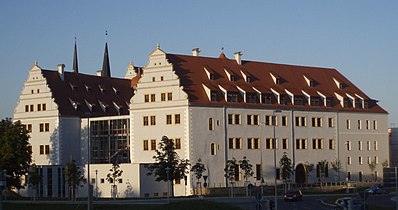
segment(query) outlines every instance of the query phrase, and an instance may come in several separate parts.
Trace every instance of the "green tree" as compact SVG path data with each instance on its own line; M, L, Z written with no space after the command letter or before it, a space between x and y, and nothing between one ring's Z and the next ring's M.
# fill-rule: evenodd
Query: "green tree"
M290 179L290 177L293 173L293 165L291 159L288 157L286 152L284 152L279 162L280 164L281 169L281 173L282 179L286 180Z
M84 177L80 168L76 165L76 161L74 160L70 160L72 161L68 162L65 168L64 175L65 175L65 179L68 185L71 197L70 196L71 200L75 200L76 198L76 193L75 193L77 188L84 179Z
M124 171L120 169L120 166L117 159L115 158L112 162L112 166L107 175L106 180L111 184L111 194L113 199L115 199L117 194L117 185L119 177L121 177L123 172Z
M250 162L246 157L245 155L243 158L243 160L239 160L239 167L242 169L244 178L246 182L247 182L250 177L252 177L254 173L252 169L252 164L248 163Z
M205 171L206 171L205 165L202 162L201 158L199 158L197 163L196 164L192 166L191 171L192 172L194 173L198 183L200 182L200 179Z
M386 159L381 163L383 168L388 168L389 164L389 163L387 159Z
M188 159L180 159L176 151L175 150L175 146L173 141L166 136L163 136L159 144L159 149L156 149L156 155L152 157L155 161L155 163L148 165L147 168L148 171L147 175L153 175L156 177L156 181L160 181L171 182L171 196L175 197L174 196L174 180L181 180L185 175L189 173L188 167L190 164Z
M236 180L236 172L239 168L239 165L236 159L233 156L232 160L228 160L226 166L224 170L225 171L225 175L231 184L233 184Z
M335 161L331 162L331 166L333 170L334 170L337 175L337 180L340 181L340 170L342 169L342 165L340 160L336 159Z
M377 178L374 173L374 172L376 168L377 164L374 160L372 161L371 161L368 165L371 172L372 178L373 176L373 181L376 181L377 179Z
M31 152L29 148L29 138L28 132L25 127L19 120L14 123L13 124L10 118L7 118L0 121L0 170L5 171L8 176L7 181L7 189L14 187L18 189L23 188L21 181L21 177L27 174L31 161Z
M36 199L37 187L41 181L42 178L38 171L38 169L36 165L34 164L32 164L28 171L29 171L28 176L28 183L29 187L33 190L33 196L34 200Z
M328 170L328 161L326 160L321 160L318 164L320 176L321 180L323 181L326 175L326 171Z

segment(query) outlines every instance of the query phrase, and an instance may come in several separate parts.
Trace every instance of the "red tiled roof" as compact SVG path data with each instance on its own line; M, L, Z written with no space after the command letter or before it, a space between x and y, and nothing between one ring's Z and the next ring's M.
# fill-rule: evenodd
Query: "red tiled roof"
M173 54L166 54L168 61L173 64L173 69L179 77L181 85L186 93L188 94L190 103L198 105L242 106L265 107L292 108L302 110L328 110L343 111L366 112L387 113L384 109L377 105L375 100L370 98L346 78L335 69L279 64L251 61L243 61L241 66L233 59L229 59L223 54L216 58L197 56L192 56ZM216 101L210 101L202 85L203 84L210 88L221 86L228 91L236 91L237 87L247 90L252 87L264 93L272 93L271 88L281 94L286 94L285 89L294 94L303 96L303 90L312 96L320 97L317 91L327 97L333 97L335 102L332 107L328 107L322 106L318 107L307 105L301 106L273 104L273 105L246 103L242 100L238 102L228 103L225 99ZM337 99L334 93L338 93L345 98L348 98L347 93L357 98L357 94L369 103L369 108L343 108ZM214 80L209 80L204 68L218 75ZM225 72L225 70L237 76L236 81L230 81ZM239 71L242 71L252 78L251 82L246 82ZM308 78L316 82L314 87L310 87L306 81L304 75ZM272 78L270 72L282 82L276 85ZM335 79L344 84L343 89L339 89L334 80Z
M90 75L72 72L64 72L64 80L61 80L58 71L48 70L42 70L44 76L47 80L48 85L51 90L53 99L57 105L61 116L73 116L86 117L86 113L90 113L90 117L125 115L129 115L129 109L128 105L131 97L133 96L134 92L131 86L131 80ZM90 103L94 107L93 110L89 110Z

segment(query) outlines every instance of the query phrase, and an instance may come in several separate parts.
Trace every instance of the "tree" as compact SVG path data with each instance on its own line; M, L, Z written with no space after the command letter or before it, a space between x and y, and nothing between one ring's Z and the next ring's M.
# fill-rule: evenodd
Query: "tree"
M181 180L185 175L189 173L188 168L190 164L188 159L180 159L178 155L175 151L175 146L173 141L166 136L163 136L159 144L159 149L155 149L156 155L152 157L155 161L155 163L148 165L147 168L148 172L147 175L153 175L156 177L156 181L164 181L166 182L171 181L171 194L174 198L174 180Z
M374 160L372 161L368 164L368 165L371 172L372 178L373 176L373 181L376 181L377 178L374 173L374 172L376 168L377 164Z
M306 171L307 179L307 183L309 182L309 178L310 172L312 172L314 168L314 164L310 163L307 161L304 165Z
M386 159L381 163L383 168L388 168L389 164L389 163L387 159Z
M67 182L71 195L70 199L75 200L76 198L76 193L75 195L76 189L84 179L84 177L80 168L76 165L76 161L75 160L71 160L71 161L67 163L64 173L66 182Z
M41 181L42 178L38 171L37 166L34 164L33 163L29 169L28 178L28 183L29 187L33 189L33 196L34 200L36 199L37 187Z
M236 176L236 171L239 167L237 160L233 157L232 160L228 160L226 166L225 170L224 168L225 174L225 178L226 176L231 184L233 184L234 183L236 179L235 174Z
M201 182L200 181L201 176L202 178L203 172L207 171L206 170L205 166L202 162L201 158L199 158L197 163L196 164L192 166L191 171L192 172L194 173L197 179L197 183Z
M328 169L328 161L326 160L321 160L318 164L320 176L321 181L323 181L326 175L326 173Z
M0 121L0 170L5 171L8 176L7 181L7 189L14 187L18 189L23 188L21 181L21 177L27 174L31 161L31 151L29 148L29 138L28 132L25 127L19 120L14 123L13 124L10 118L7 118Z
M337 180L340 181L340 171L342 168L342 166L341 161L336 159L335 161L331 162L331 166L334 171L336 172L337 176Z
M253 176L254 173L252 169L252 164L249 163L249 159L248 161L245 155L242 160L239 161L239 167L242 169L244 178L247 183L249 177Z
M121 170L118 161L116 157L113 161L112 159L112 168L108 171L110 171L107 175L106 180L111 184L111 194L114 200L116 198L117 192L117 186L118 178L122 176L123 170Z
M282 179L286 180L290 179L290 177L293 173L293 165L291 159L288 157L286 152L284 152L279 162L280 163Z

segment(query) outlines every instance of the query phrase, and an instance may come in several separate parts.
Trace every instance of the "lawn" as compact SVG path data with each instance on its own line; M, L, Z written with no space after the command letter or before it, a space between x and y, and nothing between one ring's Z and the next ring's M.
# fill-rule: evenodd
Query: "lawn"
M184 201L180 202L171 203L168 205L140 205L136 204L126 205L94 205L94 210L115 210L113 209L122 210L163 210L167 209L178 210L187 210L185 209L194 210L240 210L240 208L221 203L212 202L208 201ZM2 210L65 210L87 210L87 206L79 204L39 204L11 203L5 203Z

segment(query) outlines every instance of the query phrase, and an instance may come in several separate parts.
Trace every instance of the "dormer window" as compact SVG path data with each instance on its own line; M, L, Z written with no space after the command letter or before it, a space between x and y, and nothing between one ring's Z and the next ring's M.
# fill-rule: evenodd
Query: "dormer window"
M246 103L259 103L258 101L257 94L255 93L247 93L246 96Z
M287 101L287 96L283 94L281 94L280 97L280 105L286 105L288 100Z
M276 85L280 85L282 82L282 80L278 75L271 73L270 74L273 80Z
M280 85L281 83L280 78L275 78L275 84Z
M87 93L92 93L92 88L86 85L85 86Z
M227 102L238 102L238 93L234 92L228 92L227 95Z
M294 96L294 105L304 105L304 100L302 96Z
M118 113L120 114L121 109L122 111L122 106L119 106L117 103L113 102L113 104Z
M327 97L326 100L326 107L333 107L333 98L329 97Z
M87 106L91 112L95 112L95 104L93 104L89 102L86 100L85 101L85 102Z
M272 104L272 94L262 94L262 103L265 104Z
M230 81L236 81L236 79L235 75L232 75L231 73L230 77Z
M211 91L210 95L211 93L210 100L214 102L218 101L218 95L217 91L213 90L211 90Z
M71 83L69 83L71 88L73 91L77 91L78 90L78 86L74 85Z
M99 100L98 101L103 111L106 112L108 111L108 105L107 105L103 103Z
M74 109L77 110L79 109L80 105L78 102L76 102L69 98L69 100Z
M113 90L116 95L119 95L119 90L114 87L113 86Z
M98 86L102 94L103 94L107 91L106 90L103 86L99 85Z
M313 96L309 97L311 98L310 100L311 106L316 106L318 107L323 105L323 103L320 97Z
M314 80L309 77L304 75L305 76L303 76L306 82L309 87L315 87L317 83L314 81L316 80Z
M352 108L353 107L353 103L351 99L349 98L344 98L344 108Z
M333 78L334 82L335 82L337 87L340 89L344 89L346 85L342 82L338 81L337 79Z

